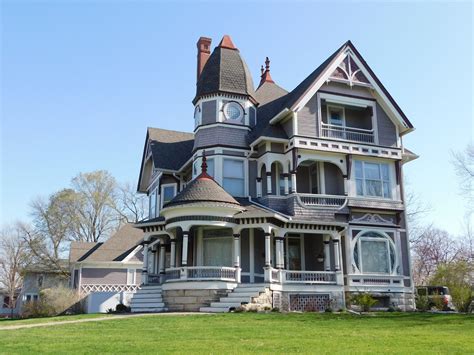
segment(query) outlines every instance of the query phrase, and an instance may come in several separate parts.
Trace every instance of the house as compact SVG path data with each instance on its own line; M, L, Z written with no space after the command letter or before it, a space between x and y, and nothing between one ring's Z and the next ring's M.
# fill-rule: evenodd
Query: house
M10 302L10 298L9 293L7 289L0 289L0 318L5 317L17 317L19 314L19 309L20 303L18 300L20 292L20 290L17 290L13 298L13 302Z
M242 55L228 35L211 51L211 38L201 37L197 43L197 73L196 94L192 102L194 109L194 132L190 133L151 128L147 130L137 190L149 196L149 218L135 225L143 231L144 260L142 274L143 286L132 299L132 311L193 310L224 312L248 303L258 303L285 310L343 308L350 294L368 291L378 299L380 308L392 306L407 310L414 309L413 287L403 189L403 165L418 157L403 146L402 137L415 129L410 121L352 43L347 41L291 91L278 86L270 73L270 59L266 59L257 89ZM149 306L133 307L133 301Z
M29 302L34 302L40 299L42 290L61 286L68 287L70 280L67 265L68 265L67 260L60 259L59 267L53 267L40 264L33 264L29 265L22 271L23 277L23 281L19 298L19 313L21 313L24 305Z
M71 243L69 259L71 274L71 287L78 290L84 297L83 306L86 313L103 313L110 309L114 309L120 303L128 305L132 294L137 290L141 282L141 272L143 264L142 243L144 237L142 231L135 228L130 224L126 224L106 241L102 243L75 242Z

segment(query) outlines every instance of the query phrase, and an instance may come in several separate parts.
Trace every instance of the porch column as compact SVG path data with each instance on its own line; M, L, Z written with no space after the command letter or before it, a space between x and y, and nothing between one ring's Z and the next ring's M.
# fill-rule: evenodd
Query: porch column
M265 232L265 266L264 281L267 282L271 282L271 233Z
M324 245L324 267L325 271L330 271L331 267L331 262L330 243L329 238L331 238L327 235L324 235L323 239Z
M171 239L171 251L170 266L171 268L175 268L176 266L176 241L175 239Z
M261 177L257 177L256 180L256 189L257 197L262 197L262 179Z
M283 174L284 178L284 195L288 195L289 193L289 175L290 174L287 173Z
M297 180L296 177L296 170L293 170L291 173L291 193L295 193L297 192L296 185Z
M144 241L143 243L144 247L143 252L143 259L142 278L142 282L144 285L148 284L148 247L149 241Z
M282 237L275 237L276 243L276 268L280 269L284 268L283 257L283 242L284 238Z
M189 231L183 231L183 235L182 252L182 257L181 264L184 268L185 267L187 266L188 252L188 243Z
M151 270L153 274L157 273L158 268L157 261L156 249L153 247L152 246L150 253L151 251L151 256L152 266Z
M234 244L233 242L234 256L234 266L236 269L236 273L235 278L236 276L236 282L239 283L241 282L241 276L240 259L241 255L240 240L240 234L237 233L233 235Z
M159 264L159 272L160 274L164 274L165 270L165 246L164 244L160 244Z
M267 184L267 194L270 195L272 194L272 181L271 174L272 176L271 170L270 172L266 172Z
M334 259L335 271L339 271L341 270L340 259L340 243L339 239L333 239L334 255Z

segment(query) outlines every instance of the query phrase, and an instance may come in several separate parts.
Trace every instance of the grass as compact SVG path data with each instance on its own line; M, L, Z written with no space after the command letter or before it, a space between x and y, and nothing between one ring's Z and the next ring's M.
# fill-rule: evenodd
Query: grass
M235 314L175 316L151 316L15 330L0 330L0 352L11 353L45 352L66 353L122 353L126 352L195 353L294 353L299 352L310 353L359 352L384 353L472 353L474 349L474 317L469 315L448 314L405 314L381 313L365 316L356 316L348 314L271 314L239 313Z

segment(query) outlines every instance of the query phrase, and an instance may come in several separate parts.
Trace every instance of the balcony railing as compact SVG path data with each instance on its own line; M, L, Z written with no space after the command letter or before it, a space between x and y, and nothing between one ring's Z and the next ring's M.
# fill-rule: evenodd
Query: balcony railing
M378 286L403 287L404 285L403 281L405 277L401 276L396 276L374 275L348 275L347 277L349 286Z
M282 270L283 274L283 279L281 280L285 283L300 283L323 284L336 284L337 282L336 276L336 272L326 271L300 271L286 270Z
M375 143L374 134L374 129L370 130L350 127L334 125L322 123L322 137L334 139L351 141L367 143Z
M308 207L333 207L340 208L346 203L347 197L342 195L330 195L310 194L306 194L298 193L298 198L301 203L302 204Z
M225 281L236 282L237 278L237 268L231 267L198 266L194 267L190 267L170 268L166 269L165 277L166 281L187 280L220 280Z

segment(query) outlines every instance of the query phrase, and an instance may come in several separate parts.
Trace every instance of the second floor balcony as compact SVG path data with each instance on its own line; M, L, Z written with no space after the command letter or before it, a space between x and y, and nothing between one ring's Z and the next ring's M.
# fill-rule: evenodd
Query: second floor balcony
M322 123L321 132L321 136L325 138L350 141L364 143L374 144L375 140L374 129L366 129L350 127L330 124Z

